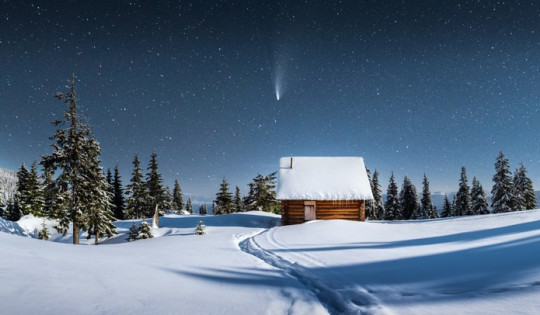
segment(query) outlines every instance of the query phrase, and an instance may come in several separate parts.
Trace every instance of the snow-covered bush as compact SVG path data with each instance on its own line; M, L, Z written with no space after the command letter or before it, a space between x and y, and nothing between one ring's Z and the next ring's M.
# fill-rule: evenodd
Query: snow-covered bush
M203 221L200 221L197 226L195 231L197 235L202 235L206 234L206 230L205 232L206 227L203 223Z
M48 240L50 238L50 234L47 228L47 227L43 221L41 231L39 231L38 236L39 239L42 240Z
M142 221L139 227L136 226L135 222L133 222L133 224L130 230L129 236L127 240L129 241L133 241L141 239L145 239L152 238L153 236L151 232L151 229L149 225L146 221Z

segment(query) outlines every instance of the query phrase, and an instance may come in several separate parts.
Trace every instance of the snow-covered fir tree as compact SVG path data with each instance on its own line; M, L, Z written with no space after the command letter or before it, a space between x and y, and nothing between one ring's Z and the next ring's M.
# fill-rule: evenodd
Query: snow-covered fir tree
M114 211L114 217L119 220L123 220L125 217L125 203L124 191L121 178L119 171L118 166L115 166L114 171L113 188L112 192L113 196L112 202Z
M203 221L199 221L199 223L197 225L195 233L198 235L205 235L206 233L206 227L203 223Z
M199 215L206 215L207 213L207 207L205 203L204 203L200 205L199 208L198 213L199 211Z
M387 190L387 196L386 201L384 206L385 210L385 215L384 220L401 220L402 216L400 202L398 194L398 188L395 182L394 175L392 171Z
M185 210L191 214L193 214L193 209L192 202L190 198L188 198L188 201L187 199Z
M28 193L28 182L30 174L24 162L23 162L21 166L17 172L17 190L15 195L16 201L23 216L30 213L29 207L30 209L30 203Z
M151 159L147 168L148 172L146 176L146 181L148 188L149 203L145 211L145 216L149 217L153 216L156 206L161 210L165 209L167 205L166 200L165 188L163 184L162 176L158 170L157 153L152 151Z
M366 200L365 203L365 213L366 219L370 220L374 220L376 219L374 205L374 201L372 200ZM372 193L374 189L370 170L366 167L365 166L367 176Z
M379 173L377 169L376 169L373 174L372 183L373 186L372 191L374 199L373 200L374 216L373 216L375 220L383 220L384 218L384 207L382 199L382 193L381 186L379 182Z
M474 177L472 182L471 195L471 204L472 212L477 215L482 215L490 213L488 207L488 201L482 186L478 180Z
M50 238L50 234L48 229L44 222L42 224L42 228L39 232L38 234L38 238L41 240L48 240Z
M107 168L106 175L106 180L108 185L108 189L111 195L114 194L113 182L112 173L110 168Z
M52 154L44 156L41 163L46 168L60 171L55 180L58 191L58 199L62 201L55 213L59 222L55 228L65 236L71 222L72 226L73 244L79 244L79 232L88 229L88 214L92 211L108 211L107 207L102 206L103 203L108 203L108 199L104 200L94 200L108 194L106 182L99 164L99 157L101 151L98 143L95 139L88 124L83 123L84 118L78 113L77 95L75 87L75 77L73 76L66 93L57 93L56 97L64 102L68 109L64 112L63 119L53 122L58 131L50 138L54 141L52 146L54 150ZM99 204L98 209L94 209L97 203Z
M520 162L520 167L516 170L513 179L513 186L515 205L515 210L526 210L535 209L537 202L535 192L534 192L532 180L527 176L527 172L525 166Z
M41 217L44 215L43 210L45 202L44 197L43 190L43 186L40 180L37 169L37 164L35 161L32 165L25 184L26 186L25 199L25 207L26 208L22 209L24 214L31 214L37 217Z
M421 213L419 209L420 208L419 204L417 191L415 187L407 176L405 176L399 198L401 207L402 217L403 220L416 219L421 219L425 218L425 214Z
M43 168L42 178L43 186L43 196L44 200L43 209L44 216L51 217L55 217L54 214L57 208L55 205L59 202L61 205L61 201L57 199L57 188L53 179L54 171L49 168Z
M183 201L183 197L181 187L178 181L178 180L175 179L172 196L172 210L174 210L178 211L182 210L184 206ZM187 211L187 207L186 205L186 209Z
M240 212L244 211L243 200L240 193L240 188L237 186L236 185L234 200L235 208L235 212Z
M147 222L143 220L137 228L137 226L134 221L132 224L132 228L131 226L130 231L127 241L131 242L132 241L136 241L136 240L153 238L153 234L152 234L150 225Z
M221 182L219 191L216 195L216 201L215 199L216 207L214 210L215 214L226 214L234 212L234 206L232 193L229 190L229 185L225 178Z
M248 210L258 210L270 212L278 210L279 204L275 198L276 194L275 190L276 184L276 172L275 172L265 176L258 174L249 185L249 193L246 197L244 201L244 207Z
M139 160L137 155L135 155L132 163L133 165L132 177L131 177L129 185L127 185L127 191L128 195L127 204L127 216L132 219L137 219L145 217L145 210L147 206L149 197L148 194L148 187L144 181L142 171Z
M15 196L12 200L8 200L4 214L4 218L7 220L14 221L18 221L22 216L22 211L21 211L18 203L17 196Z
M494 184L491 192L492 196L492 201L491 206L493 213L501 213L513 211L514 202L514 198L512 194L513 187L511 174L508 159L506 159L502 151L501 151L498 156L495 163L495 175L493 176L493 180Z
M459 184L459 188L457 192L455 197L454 216L472 215L476 214L472 211L471 202L471 198L470 189L468 185L468 182L466 174L466 168L462 165Z
M444 196L443 209L441 213L441 217L445 218L447 217L451 217L453 214L452 204L450 202L447 194L444 194Z
M438 218L438 213L436 208L433 204L432 202L431 195L428 178L427 178L426 174L424 174L423 181L423 186L421 204L422 211L426 216L426 218L431 219Z

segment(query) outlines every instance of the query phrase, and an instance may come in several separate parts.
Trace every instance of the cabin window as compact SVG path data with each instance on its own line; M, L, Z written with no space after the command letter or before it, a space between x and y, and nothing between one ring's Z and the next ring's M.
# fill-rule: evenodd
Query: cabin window
M304 221L308 221L315 220L316 218L316 202L314 201L305 201L304 204Z

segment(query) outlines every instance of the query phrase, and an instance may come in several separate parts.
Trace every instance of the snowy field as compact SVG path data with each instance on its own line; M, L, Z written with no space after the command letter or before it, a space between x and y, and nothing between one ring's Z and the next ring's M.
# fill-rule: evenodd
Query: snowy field
M329 313L435 314L492 313L536 314L540 294L540 209L516 213L409 222L383 222L317 221L295 226L278 227L279 216L257 212L219 216L188 216L168 215L160 219L160 228L154 231L156 238L128 243L124 241L132 221L116 221L120 235L97 246L72 246L69 237L54 236L55 242L46 242L30 238L36 226L40 228L42 220L26 216L18 223L0 221L0 261L2 314L49 314L62 312L73 314L144 314L319 314ZM207 226L207 235L194 235L195 224L202 219Z

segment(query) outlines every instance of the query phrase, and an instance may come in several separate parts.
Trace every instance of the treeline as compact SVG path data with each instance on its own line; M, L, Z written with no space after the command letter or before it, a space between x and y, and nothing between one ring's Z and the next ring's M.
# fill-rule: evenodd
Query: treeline
M255 210L270 212L279 213L280 209L279 203L277 202L275 189L276 185L276 171L266 176L259 174L248 184L249 190L247 196L242 197L240 193L240 188L236 185L234 197L232 193L229 189L229 185L225 178L222 181L219 191L216 195L216 199L212 202L212 214L216 215Z
M432 202L428 179L425 173L423 178L421 200L414 185L406 175L399 192L393 173L390 178L385 202L383 202L381 187L379 181L379 174L376 169L372 178L369 170L367 170L373 194L374 200L366 203L366 217L371 220L394 220L431 219L441 217L452 217L470 215L480 215L492 213L499 213L532 209L536 208L537 202L532 181L527 175L527 171L522 162L512 175L508 161L501 150L495 162L495 173L493 180L491 207L490 211L487 197L480 182L474 177L472 181L472 187L469 186L465 167L462 167L459 182L459 188L451 203L445 193L443 208L440 214Z

